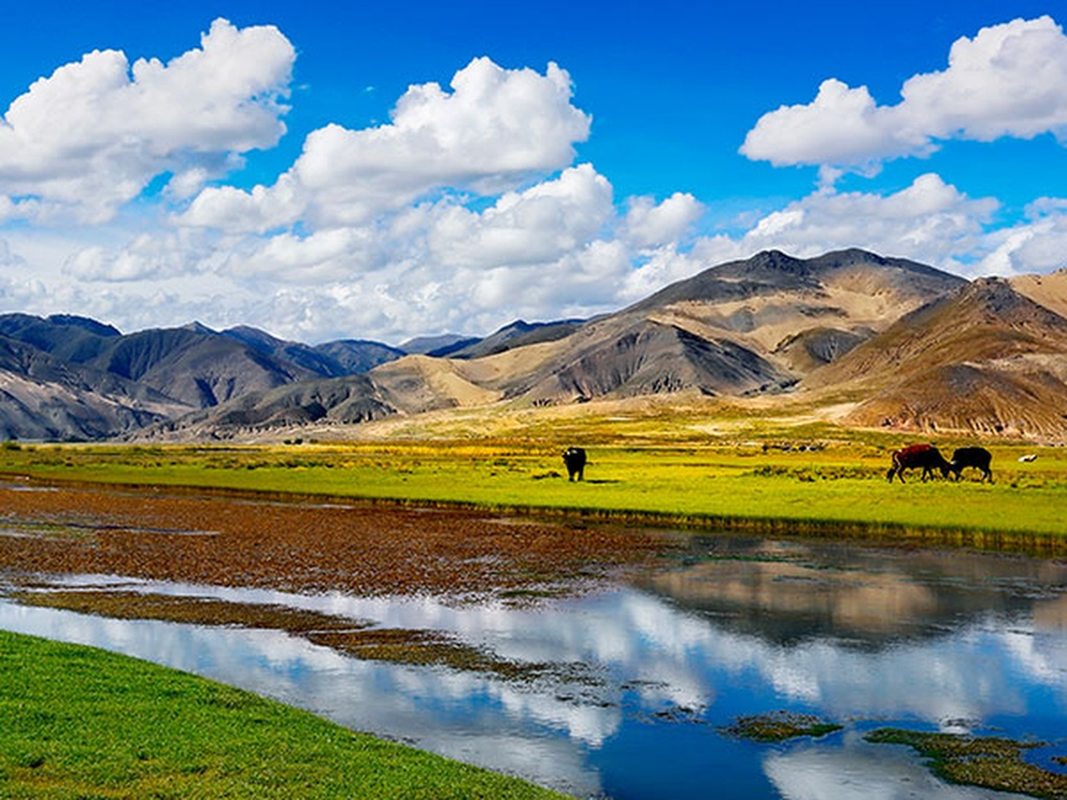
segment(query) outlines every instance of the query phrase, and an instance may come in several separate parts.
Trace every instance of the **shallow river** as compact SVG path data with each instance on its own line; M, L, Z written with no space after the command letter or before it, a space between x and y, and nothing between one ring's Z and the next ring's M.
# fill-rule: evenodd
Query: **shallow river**
M24 604L0 592L0 628L115 650L205 676L307 709L343 724L586 797L643 798L953 798L1009 797L985 790L947 785L932 776L910 749L864 742L863 732L886 726L1042 739L1053 744L1028 756L1053 769L1049 756L1067 754L1067 564L1018 556L855 547L798 540L694 535L666 561L590 592L518 605L499 599L457 603L431 597L357 597L341 593L303 594L92 575L33 575L49 589L70 588L218 599L234 604L304 609L383 628L443 632L449 642L493 655L490 663L422 665L368 658L314 641L313 636L262 627L120 619ZM802 711L845 726L838 733L766 746L726 735L721 728L741 716L773 711ZM29 585L24 575L0 572L0 589ZM493 664L526 665L524 670L493 669ZM5 536L24 535L9 525Z

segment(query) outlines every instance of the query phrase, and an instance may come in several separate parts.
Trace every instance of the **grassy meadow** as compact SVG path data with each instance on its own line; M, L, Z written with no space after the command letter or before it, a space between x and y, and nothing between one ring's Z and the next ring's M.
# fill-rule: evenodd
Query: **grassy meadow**
M1067 499L1067 447L1007 442L985 442L993 454L994 485L982 484L972 469L959 480L921 481L917 470L906 474L907 484L885 481L891 450L924 437L853 431L818 422L798 423L749 417L733 419L654 409L629 416L600 412L558 418L533 416L502 435L491 418L453 416L442 430L393 430L388 438L335 441L296 438L270 445L7 445L0 448L0 472L44 479L275 492L409 502L474 505L499 510L563 513L628 522L851 536L931 538L953 543L1057 553L1067 550L1067 523L1061 513ZM569 483L559 452L571 443L585 446L590 460L583 483ZM948 457L954 447L974 441L946 438L933 440ZM1019 462L1022 455L1037 455L1033 462Z
M0 631L0 786L3 798L225 798L422 798L440 800L451 798L554 798L562 795L444 758L354 732L307 713L214 682L116 654Z

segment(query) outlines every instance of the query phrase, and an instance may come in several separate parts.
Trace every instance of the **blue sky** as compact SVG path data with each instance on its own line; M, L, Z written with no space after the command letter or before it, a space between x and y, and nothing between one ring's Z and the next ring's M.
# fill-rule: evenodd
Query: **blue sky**
M582 3L442 3L192 2L60 4L48 10L5 8L0 84L0 312L81 313L129 330L199 321L218 329L246 323L301 342L352 337L398 342L412 335L450 331L482 335L518 317L541 320L611 311L714 264L774 247L805 257L850 245L910 258L971 277L1062 269L1067 235L1067 43L1056 4L1024 2L903 2L848 9L836 3Z

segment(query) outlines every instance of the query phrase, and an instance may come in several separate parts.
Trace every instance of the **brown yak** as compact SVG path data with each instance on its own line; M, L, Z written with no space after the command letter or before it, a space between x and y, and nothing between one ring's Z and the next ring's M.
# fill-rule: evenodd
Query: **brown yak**
M921 468L923 482L932 475L935 468L940 470L943 477L947 477L953 465L945 459L937 448L929 444L917 444L908 446L896 451L892 455L892 465L887 474L887 479L892 483L894 476L899 476L901 483L905 482L903 471L914 468Z

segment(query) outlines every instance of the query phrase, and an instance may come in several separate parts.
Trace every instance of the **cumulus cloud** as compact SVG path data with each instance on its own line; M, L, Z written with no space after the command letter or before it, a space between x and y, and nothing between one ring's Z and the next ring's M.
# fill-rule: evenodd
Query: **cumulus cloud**
M479 214L459 205L448 207L434 223L428 234L431 253L439 263L487 267L550 262L584 246L599 234L604 226L614 220L612 186L587 163L564 171L559 178L538 184L522 192L509 192L500 197L494 205Z
M285 228L297 221L307 205L306 193L291 174L282 175L273 187L258 185L247 191L230 186L208 187L199 193L179 219L182 225L190 227L214 228L238 234L251 233L265 233L271 230Z
M1060 200L1034 218L1010 227L991 232L987 237L989 245L983 255L969 271L975 275L989 275L1008 276L1027 273L1046 273L1067 267L1064 255L1067 251L1067 215L1064 201Z
M185 227L151 241L138 239L118 251L89 247L68 263L68 273L100 282L128 281L130 292L150 273L180 281L180 258L189 259L183 270L199 284L209 276L221 284L228 315L242 304L248 320L269 320L268 328L281 335L314 341L360 335L398 342L414 334L448 329L481 334L518 318L539 319L588 316L617 308L635 257L657 258L656 240L685 227L700 208L690 196L676 195L658 204L644 197L623 213L615 206L612 185L589 164L580 164L526 188L502 193L488 205L468 206L462 196L450 194L384 214L367 224L327 227L317 230L235 234ZM221 310L209 310L201 319L215 319ZM630 228L645 231L639 237Z
M121 250L101 243L80 247L65 260L61 268L62 278L83 282L122 283L187 279L210 271L212 265L220 263L225 257L202 238L188 231L154 231L135 235Z
M886 255L907 257L965 275L1015 274L1061 267L1059 256L1067 245L1067 202L1051 197L1033 203L1030 218L1011 228L988 230L999 208L993 198L971 198L935 174L922 175L902 190L890 194L820 190L754 219L741 233L700 236L688 244L638 242L629 228L637 219L673 220L674 231L695 212L688 201L671 198L657 204L645 198L620 210L613 204L610 183L588 165L579 165L528 189L503 195L479 212L450 197L409 207L369 225L331 228L302 235L288 231L269 236L248 235L215 242L210 232L187 230L133 239L126 248L90 247L66 266L72 280L60 300L129 329L200 319L215 327L253 323L282 336L308 341L363 336L396 343L416 334L446 330L482 334L518 318L537 320L587 316L616 309L711 266L773 248L806 258L844 247L861 247Z
M704 206L689 193L677 192L658 205L651 197L631 198L624 225L625 236L639 248L646 248L662 246L675 242L682 238L704 212Z
M533 174L548 173L570 164L575 155L573 144L588 137L590 118L571 104L572 89L569 74L551 62L543 76L530 69L506 70L482 56L455 73L447 93L436 82L413 86L396 103L391 124L355 132L333 124L311 135L296 168L305 186L336 190L353 180L385 180L385 190L417 194L436 186L469 187L484 194L498 192Z
M1067 133L1067 40L1061 27L1049 15L1030 21L1021 20L982 29L974 39L960 38L951 47L948 70L913 77L905 83L902 91L903 103L911 116L922 123L932 137L946 138L955 135L980 141L991 141L1002 136L1029 138L1050 131L1063 142Z
M451 327L465 331L486 330L520 316L543 318L560 309L577 315L604 310L628 262L625 247L611 243L621 226L610 183L589 164L573 165L575 144L589 136L590 117L573 105L569 74L553 63L542 74L530 69L505 70L486 58L476 58L454 75L448 92L435 83L411 86L397 102L388 124L355 131L332 124L308 134L300 157L273 185L244 190L226 186L205 188L175 220L180 228L218 236L232 252L222 269L235 281L275 284L279 295L304 296L299 287L314 287L307 308L322 309L324 303L349 323L373 307L379 336L411 334L414 320L433 320L434 328ZM633 234L646 246L691 223L697 203L691 196L678 194L660 206L645 198L631 210Z
M866 87L852 88L834 78L822 82L814 102L808 105L785 106L764 115L747 135L740 152L754 160L767 160L776 166L834 164L872 172L878 161L899 156L928 153L931 147L928 137L901 125L899 112L895 109L877 106Z
M397 102L389 124L355 131L333 123L310 133L294 166L273 186L242 192L229 188L208 188L197 198L181 221L186 224L245 231L283 225L302 219L318 227L364 224L380 213L394 211L437 190L448 189L493 196L569 166L575 157L574 144L587 139L591 118L571 104L572 86L568 73L552 62L543 75L531 69L506 70L485 57L475 59L454 75L448 92L435 82L411 86Z
M130 65L125 54L116 50L94 51L34 82L28 91L13 101L0 121L0 196L6 196L8 217L23 216L42 221L70 215L90 223L110 219L119 207L140 194L154 177L171 172L173 187L178 194L190 194L207 180L239 165L241 153L274 145L286 129L281 118L295 52L288 40L272 25L239 29L219 18L201 38L202 44L165 64L157 59L140 59Z
M775 165L815 165L871 173L885 160L907 156L927 156L937 148L938 142L955 138L988 142L1006 136L1028 139L1048 132L1067 144L1067 38L1053 18L1045 16L1032 20L1017 20L981 29L973 39L962 37L951 46L946 70L913 76L903 84L899 105L878 106L866 87L853 88L834 78L823 82L814 101L806 105L783 106L762 116L747 135L740 152L753 160L766 160Z
M957 271L961 270L960 257L981 249L986 239L985 226L1000 206L994 198L971 198L932 172L919 177L903 190L889 194L821 190L764 216L738 239L722 236L703 239L693 248L694 255L704 260L742 258L764 249L780 249L800 257L812 257L830 250L859 247L883 254L910 258Z
M476 212L452 197L417 205L375 221L373 225L328 228L305 235L284 232L256 240L258 244L229 260L226 269L232 277L290 285L317 286L339 302L362 306L372 297L374 306L388 317L388 332L410 333L412 321L430 319L468 331L488 330L518 316L546 317L558 308L585 311L603 309L628 263L625 248L609 244L617 220L611 184L589 165L580 165L522 191L504 193L491 206Z

